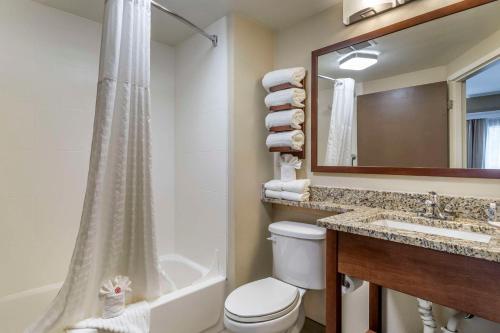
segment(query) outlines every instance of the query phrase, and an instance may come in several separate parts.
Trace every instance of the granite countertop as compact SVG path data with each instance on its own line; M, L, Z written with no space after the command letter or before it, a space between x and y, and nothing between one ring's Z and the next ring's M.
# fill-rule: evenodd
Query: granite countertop
M482 259L495 262L500 262L500 229L490 226L484 221L460 217L453 221L445 221L420 217L416 213L403 211L335 203L335 201L312 201L300 202L263 198L263 202L275 204L327 211L337 214L330 217L319 219L316 224L329 229L382 239L444 252ZM478 232L492 236L488 243L482 243L478 241L470 241L444 236L440 236L413 231L409 231L376 225L370 222L387 219L429 226L472 232Z

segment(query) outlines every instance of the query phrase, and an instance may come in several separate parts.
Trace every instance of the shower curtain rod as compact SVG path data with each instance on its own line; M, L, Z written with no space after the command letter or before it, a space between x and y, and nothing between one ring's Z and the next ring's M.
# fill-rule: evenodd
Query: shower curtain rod
M160 4L155 1L151 1L151 4L158 9L163 12L167 14L172 16L178 20L189 26L195 30L199 33L207 38L211 41L213 46L216 47L218 43L218 39L217 35L212 35L208 33L190 21L178 14L172 11Z
M319 74L317 76L320 78L328 80L335 82L336 80L337 79L331 78L331 77Z

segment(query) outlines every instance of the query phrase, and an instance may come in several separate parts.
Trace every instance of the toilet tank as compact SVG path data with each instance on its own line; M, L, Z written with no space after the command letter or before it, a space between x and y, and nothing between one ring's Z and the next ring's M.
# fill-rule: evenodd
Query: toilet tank
M278 279L304 289L325 289L325 245L326 229L310 224L286 221L271 223L270 228L273 254L273 276Z

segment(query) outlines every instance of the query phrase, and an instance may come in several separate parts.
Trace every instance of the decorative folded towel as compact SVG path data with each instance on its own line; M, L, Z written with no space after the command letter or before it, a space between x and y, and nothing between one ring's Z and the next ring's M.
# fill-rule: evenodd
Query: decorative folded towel
M299 158L290 154L282 154L280 160L280 175L281 181L289 181L296 180L296 170L301 168L302 164L302 161L298 159Z
M269 198L292 201L302 202L308 200L310 196L309 192L301 193L289 192L283 191L279 191L265 190L265 195L268 199Z
M290 181L272 180L264 184L265 190L293 192L301 194L304 193L309 192L310 180L308 179L301 179L297 180Z
M144 333L148 333L150 330L150 305L146 302L140 302L129 305L121 315L116 317L107 319L99 318L91 318L81 321L68 329L78 331L78 329L95 329L100 333Z
M269 134L266 140L266 144L268 148L277 147L289 147L295 150L302 150L302 146L304 145L304 133L300 130L295 130L291 131L274 133Z
M265 121L266 128L269 129L272 127L283 126L290 126L296 129L300 129L305 117L303 110L299 109L293 109L291 110L275 112L270 113L266 116Z
M265 104L269 109L273 106L278 106L287 104L291 104L294 107L300 108L305 106L301 103L306 99L306 93L304 89L294 88L283 90L271 93L266 96L265 100Z
M269 92L271 88L283 84L289 83L296 87L302 88L303 86L301 82L305 77L306 73L306 69L302 67L297 67L293 68L282 69L278 70L267 73L262 80L262 84L265 89Z

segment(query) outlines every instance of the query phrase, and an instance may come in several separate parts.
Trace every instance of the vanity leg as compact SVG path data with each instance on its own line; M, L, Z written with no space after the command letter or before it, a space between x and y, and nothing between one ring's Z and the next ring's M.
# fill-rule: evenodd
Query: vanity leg
M342 307L341 299L342 295L341 290L341 275L338 271L338 232L333 230L327 230L326 249L326 333L341 333Z
M382 333L382 287L373 283L369 283L369 331L366 333Z

